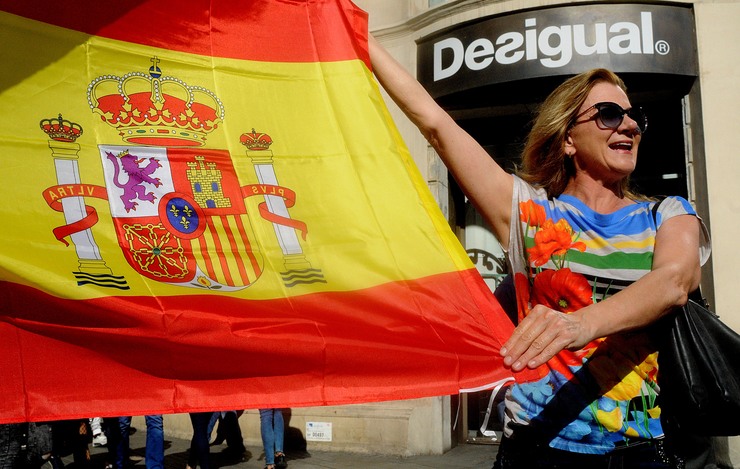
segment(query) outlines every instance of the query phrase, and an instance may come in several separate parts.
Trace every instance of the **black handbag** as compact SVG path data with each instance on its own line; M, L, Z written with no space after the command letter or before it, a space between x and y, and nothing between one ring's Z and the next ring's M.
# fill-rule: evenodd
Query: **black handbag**
M676 429L707 436L728 436L740 434L740 336L720 320L718 316L707 308L699 290L691 294L687 304L657 321L653 328L659 352L658 359L659 368L657 379L660 389L659 401L663 419Z

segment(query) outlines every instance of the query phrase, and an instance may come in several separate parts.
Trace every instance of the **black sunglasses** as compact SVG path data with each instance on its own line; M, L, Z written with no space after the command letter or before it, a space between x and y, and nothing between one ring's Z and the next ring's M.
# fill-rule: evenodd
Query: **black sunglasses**
M641 107L633 108L626 110L617 104L612 102L600 102L595 104L576 116L573 125L597 118L600 124L606 128L616 130L622 124L625 114L637 123L640 134L646 131L648 124L647 118ZM596 108L597 112L592 118L585 121L577 121L580 117L592 110Z

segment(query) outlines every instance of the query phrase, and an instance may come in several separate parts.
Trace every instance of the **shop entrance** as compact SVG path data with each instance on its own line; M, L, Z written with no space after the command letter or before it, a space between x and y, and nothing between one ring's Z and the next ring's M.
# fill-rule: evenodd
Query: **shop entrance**
M684 119L684 93L665 94L665 90L652 91L648 89L631 96L632 106L642 106L648 117L648 129L640 143L637 167L631 178L634 190L647 196L664 195L677 195L688 198L687 155ZM536 107L532 105L510 105L499 107L448 110L454 119L477 140L499 164L511 172L518 162ZM450 177L451 194L457 227L464 233L464 247L492 291L506 278L506 263L497 241L470 203L465 198L454 180ZM495 444L501 437L503 417L498 410L497 404L502 397L502 392L493 401L494 405L489 409L491 390L462 395L462 431L458 433L462 442L486 444ZM637 80L634 85L627 81L628 90L645 85ZM509 102L516 101L516 97L508 96ZM514 311L510 316L514 321L516 316ZM488 102L497 102L494 96Z

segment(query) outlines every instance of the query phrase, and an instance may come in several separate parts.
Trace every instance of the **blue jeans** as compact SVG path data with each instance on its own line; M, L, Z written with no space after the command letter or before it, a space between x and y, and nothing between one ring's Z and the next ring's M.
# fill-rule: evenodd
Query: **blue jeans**
M225 412L220 412L216 411L218 412L213 412L213 413L208 424L207 430L207 434L209 438L209 442L212 438L213 431L216 426L217 423L222 419L225 414Z
M164 469L164 442L163 419L162 415L146 415L145 420L147 429L145 453L145 464L147 469ZM128 459L129 447L129 435L131 423L131 417L118 417L118 425L119 435L114 440L116 443L114 469L124 469Z
M265 455L265 464L268 465L274 464L275 453L279 452L283 452L284 434L284 421L281 409L260 409L260 427Z

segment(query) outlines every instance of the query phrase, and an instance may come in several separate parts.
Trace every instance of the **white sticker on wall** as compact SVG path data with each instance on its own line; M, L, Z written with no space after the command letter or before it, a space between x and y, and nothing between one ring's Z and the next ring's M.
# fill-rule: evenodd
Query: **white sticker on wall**
M324 441L328 442L332 441L332 422L306 422L306 441Z

